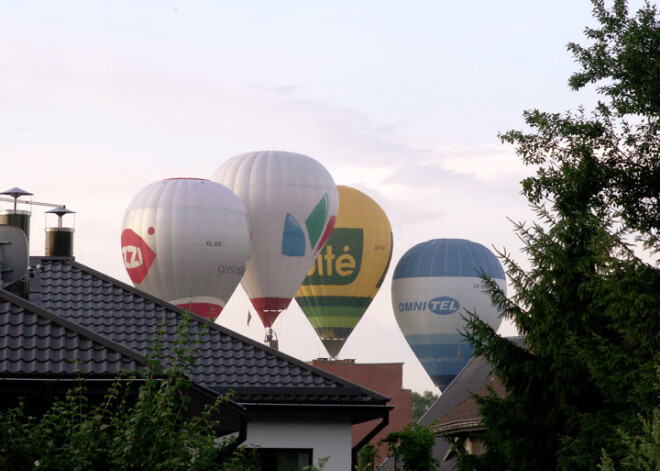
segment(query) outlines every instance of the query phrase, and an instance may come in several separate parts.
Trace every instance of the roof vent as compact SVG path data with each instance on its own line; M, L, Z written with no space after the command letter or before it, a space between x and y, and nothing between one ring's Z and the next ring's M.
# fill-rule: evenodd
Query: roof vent
M47 222L46 232L45 255L48 257L73 257L73 237L74 229L73 224L69 227L63 225L63 217L68 214L75 214L75 212L63 206L46 211L46 218L50 214L55 214L58 218L57 225L49 227Z

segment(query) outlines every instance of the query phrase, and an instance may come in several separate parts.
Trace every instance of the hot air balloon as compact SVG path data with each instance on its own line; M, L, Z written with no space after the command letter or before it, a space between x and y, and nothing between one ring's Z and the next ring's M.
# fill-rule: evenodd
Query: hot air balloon
M232 189L245 205L249 214L253 236L251 253L245 274L241 283L266 329L266 341L272 340L272 326L280 312L287 308L290 302L331 232L336 218L338 202L336 186L328 171L317 161L305 155L280 151L264 151L242 154L232 158L216 170L211 179Z
M437 387L444 390L455 376L462 370L473 353L473 349L458 332L465 324L461 316L466 310L475 311L478 316L496 330L501 322L498 310L492 303L490 298L483 290L480 274L484 273L493 279L501 289L506 290L506 282L503 268L493 253L481 244L461 239L435 239L416 245L405 253L395 268L392 284L392 303L397 322L408 343Z
M217 183L202 179L176 178L153 183L140 190L132 200L125 213L121 237L122 255L127 272L135 286L153 295L212 320L216 319L243 276L250 251L250 226L246 209L238 198L231 190Z
M297 293L295 299L314 328L329 354L336 358L347 339L363 315L381 286L388 269L392 251L392 230L386 214L374 200L358 190L345 186L338 186L339 208L336 225L329 238Z

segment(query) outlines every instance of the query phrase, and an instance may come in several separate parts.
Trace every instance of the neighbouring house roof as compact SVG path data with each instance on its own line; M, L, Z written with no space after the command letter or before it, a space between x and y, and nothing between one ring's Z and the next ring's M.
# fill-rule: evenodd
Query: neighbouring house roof
M471 393L479 391L483 386L493 380L492 367L483 357L472 357L461 372L456 377L426 413L422 416L418 422L421 425L429 425L445 416L471 396Z
M438 434L448 434L453 435L464 434L468 434L475 431L484 430L484 427L481 422L481 417L479 411L479 406L471 393L469 396L446 414L438 419L432 429ZM491 389L500 397L504 397L505 389L500 380L496 377L487 379L483 387L473 394L477 396L486 396L490 394Z
M235 392L234 400L247 406L266 408L276 406L338 406L351 412L354 424L382 416L388 409L386 397L314 367L205 319L192 315L185 330L196 358L189 375L197 384L221 393L231 390ZM113 344L118 344L143 357L149 354L154 343L158 341L166 358L175 355L177 350L176 343L185 318L183 310L90 268L67 257L32 257L31 266L40 266L29 281L29 301L43 309L101 336Z
M146 358L122 345L38 306L0 288L0 401L3 407L17 406L17 399L22 399L30 413L44 410L52 399L76 385L84 386L88 395L102 398L120 373L124 381L130 381L137 386L143 381L138 371L146 369ZM231 401L222 402L217 415L223 419L217 422L216 431L223 435L244 429L244 408ZM187 415L198 415L206 405L214 404L218 394L198 385L193 385L188 393L194 400L187 411Z
M483 430L479 413L479 408L473 398L473 394L484 395L489 393L489 386L501 397L506 390L494 373L492 365L483 357L476 356L471 358L462 371L455 378L431 407L418 422L421 425L432 425L434 431L438 434L446 433L453 435L468 434L475 431ZM443 437L438 437L433 452L434 457L440 462L439 470L448 470L453 469L453 460L445 460L450 450L450 444ZM508 339L520 346L524 343L520 336Z

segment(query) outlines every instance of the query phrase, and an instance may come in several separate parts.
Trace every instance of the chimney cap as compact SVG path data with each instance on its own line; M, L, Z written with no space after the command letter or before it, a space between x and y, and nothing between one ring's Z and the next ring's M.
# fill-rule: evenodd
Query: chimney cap
M11 196L16 199L22 196L32 196L33 194L22 189L17 187L15 187L0 193L1 194Z
M67 214L75 214L75 211L65 208L67 207L61 206L63 207L57 207L50 210L44 212L54 214L61 218L62 217Z

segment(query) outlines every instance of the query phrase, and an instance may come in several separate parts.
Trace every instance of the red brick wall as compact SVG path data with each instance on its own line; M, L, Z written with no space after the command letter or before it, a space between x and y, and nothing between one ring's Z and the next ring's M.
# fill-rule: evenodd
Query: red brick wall
M318 359L312 361L312 365L365 387L373 391L391 398L389 405L394 407L389 413L389 425L378 433L370 442L375 445L391 432L398 431L411 421L412 403L412 391L402 388L403 363L397 363L361 364L350 362L335 361ZM379 419L352 426L352 441L353 447L358 442L379 424ZM381 461L387 456L387 445L381 445L377 451Z

